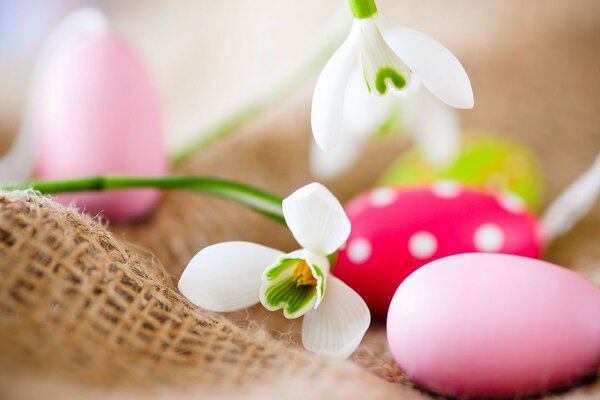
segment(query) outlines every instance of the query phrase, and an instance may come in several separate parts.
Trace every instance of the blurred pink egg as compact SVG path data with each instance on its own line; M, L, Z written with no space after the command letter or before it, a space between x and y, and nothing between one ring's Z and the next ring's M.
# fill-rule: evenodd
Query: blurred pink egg
M399 287L391 302L387 322L387 336L392 355L403 370L413 381L430 390L445 395L472 398L508 398L529 396L574 382L593 372L600 363L600 291L575 272L543 261L510 255L477 253L457 255L437 260L422 267L407 278Z
M464 188L453 182L442 181L425 188L404 188L382 187L366 193L353 200L346 209L352 224L352 232L346 244L340 252L334 273L362 296L375 316L385 316L394 292L403 280L422 265L439 258L460 253L477 252L506 253L539 258L542 246L536 218L518 197L509 194L495 195Z
M168 167L162 129L162 112L159 96L149 75L144 66L125 41L110 31L101 32L87 33L66 40L47 57L39 72L33 117L33 124L38 140L38 176L44 179L59 179L106 174L137 175L164 175ZM148 213L157 203L159 192L152 190L129 190L118 192L73 194L57 196L63 204L73 203L92 214L101 213L111 219L122 221L137 219Z

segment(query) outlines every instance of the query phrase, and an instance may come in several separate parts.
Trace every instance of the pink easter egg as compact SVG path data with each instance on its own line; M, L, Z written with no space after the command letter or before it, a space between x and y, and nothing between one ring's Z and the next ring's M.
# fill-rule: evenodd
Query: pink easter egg
M411 275L400 285L391 302L387 322L387 336L392 355L404 372L416 383L430 390L444 395L472 398L508 398L528 396L575 382L593 372L600 365L600 291L575 272L543 261L511 255L474 253L457 255L437 260L422 267Z
M48 58L39 72L33 119L33 124L39 141L38 176L44 179L62 179L105 174L133 175L137 176L162 175L167 172L167 157L162 132L162 114L159 96L146 69L127 43L110 31L80 35L60 46ZM159 197L159 192L152 190L129 190L117 192L58 195L58 200L65 204L74 203L92 214L101 213L114 220L126 221L142 217L154 207Z
M385 316L394 292L403 280L419 267L433 260L454 254L475 252L506 253L538 258L541 251L541 242L536 218L518 197L509 194L495 195L459 187L455 182L444 181L425 188L404 188L382 187L361 195L345 208L352 224L352 232L344 248L340 251L334 273L362 296L375 316Z

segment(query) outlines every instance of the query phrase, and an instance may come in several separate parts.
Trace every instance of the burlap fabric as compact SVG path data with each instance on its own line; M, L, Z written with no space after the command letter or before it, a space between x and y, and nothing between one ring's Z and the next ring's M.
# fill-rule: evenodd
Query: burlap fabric
M300 325L258 308L225 316L206 312L188 304L173 286L191 256L205 245L225 240L248 240L290 251L295 245L290 233L278 224L224 201L190 193L166 193L156 213L134 226L106 228L96 221L29 193L1 194L0 204L0 398L100 398L107 393L123 399L196 397L375 398L424 398L431 396L415 389L394 364L387 351L382 323L376 321L351 362L335 362L303 352L296 344ZM593 0L480 2L471 0L451 3L465 10L465 22L484 37L453 47L468 68L476 94L477 109L460 114L466 126L517 137L539 154L547 175L548 200L553 198L590 164L600 147L600 3ZM310 137L308 90L203 152L176 171L188 174L214 175L244 181L284 195L312 180L306 162ZM545 258L578 271L600 286L600 208L596 208L580 225L548 248ZM372 144L355 170L328 185L343 201L371 185L383 168L406 146L402 139L392 138ZM569 399L600 399L600 384L593 379L547 396ZM402 2L418 16L437 9L433 21L449 4L441 1L426 2ZM502 25L506 34L489 41L490 32Z

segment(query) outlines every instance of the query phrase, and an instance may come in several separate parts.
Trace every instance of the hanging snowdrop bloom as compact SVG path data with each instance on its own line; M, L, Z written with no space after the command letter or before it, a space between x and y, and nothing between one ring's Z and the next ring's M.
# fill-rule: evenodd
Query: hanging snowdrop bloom
M322 71L314 91L312 107L312 129L317 144L323 151L329 151L348 138L341 138L350 123L348 110L355 109L354 118L365 115L361 128L372 125L372 121L378 121L377 116L385 115L387 101L374 98L396 96L404 91L410 98L410 89L424 101L429 96L433 96L446 105L456 108L468 109L473 107L474 103L472 88L467 74L461 64L451 52L438 42L422 33L399 25L388 31L380 31L376 18L377 10L374 0L349 0L354 18L353 27L347 39L332 57ZM349 102L353 102L357 105L368 103L366 108L353 107Z
M200 251L191 261L183 273L179 283L180 292L198 307L217 312L227 312L239 310L260 303L270 311L282 310L285 318L294 319L303 316L302 341L306 350L340 359L346 359L357 349L370 323L370 315L367 305L355 291L331 274L328 256L334 253L347 239L351 229L350 222L338 200L321 184L313 183L299 189L283 201L282 206L285 220L293 235L302 248L288 254L250 242L226 242L210 246Z
M310 165L312 173L317 177L323 179L332 179L347 171L358 159L369 142L380 134L402 132L409 136L422 154L431 164L441 166L447 165L454 161L460 149L461 135L461 125L456 111L436 98L413 77L412 87L408 90L388 96L380 96L365 90L363 76L357 68L351 76L345 93L341 121L341 130L345 136L331 151L323 151L313 140L310 156Z

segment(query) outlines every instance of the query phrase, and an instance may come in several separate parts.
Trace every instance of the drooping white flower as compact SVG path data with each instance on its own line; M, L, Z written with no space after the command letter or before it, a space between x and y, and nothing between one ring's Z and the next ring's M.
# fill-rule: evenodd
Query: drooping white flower
M346 134L348 127L348 102L364 103L364 100L356 100L357 93L371 105L356 111L356 115L367 115L365 121L376 121L372 114L379 115L377 108L385 109L385 102L374 100L369 94L386 97L396 96L416 85L423 84L425 90L447 105L456 108L472 108L474 103L472 89L468 76L461 64L453 54L440 43L420 32L400 26L388 31L380 31L376 18L377 11L373 0L349 0L355 18L352 30L346 40L325 66L316 85L313 97L311 122L314 136L318 145L322 150L329 151L351 136ZM357 76L362 78L357 83Z
M291 319L303 316L302 341L305 348L313 352L343 359L348 357L356 350L370 323L370 315L367 305L356 292L330 273L330 263L327 256L335 252L347 239L350 233L350 222L338 200L323 185L312 183L298 190L283 201L283 212L287 225L302 248L288 254L253 243L243 242L226 242L210 246L200 251L190 262L179 281L179 288L182 294L196 305L210 311L227 312L238 310L260 303L270 311L283 310L284 317Z
M364 83L360 73L357 69L351 76L346 92L342 115L341 127L344 137L331 151L323 151L313 140L310 156L310 167L315 176L322 179L332 179L349 170L361 155L367 144L383 130L389 130L391 125L392 132L403 132L411 138L424 157L434 165L446 165L454 161L460 149L461 133L461 125L456 111L436 98L418 82L414 82L410 90L387 96L381 96L364 90Z

